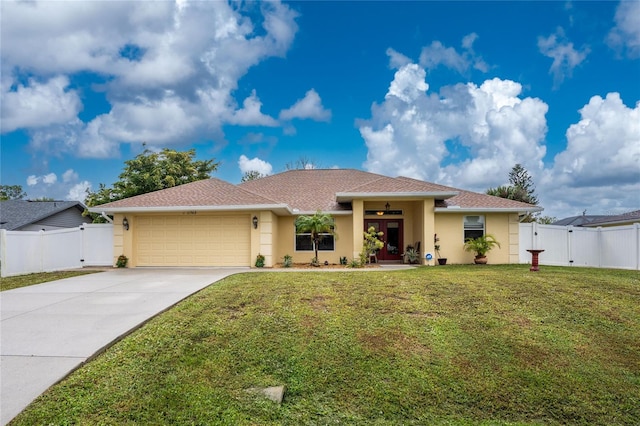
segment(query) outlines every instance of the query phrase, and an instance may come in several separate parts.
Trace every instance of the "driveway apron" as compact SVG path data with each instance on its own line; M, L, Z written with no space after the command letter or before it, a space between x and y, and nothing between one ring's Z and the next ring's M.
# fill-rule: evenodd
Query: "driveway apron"
M181 269L145 269L137 268L96 273L0 292L0 356L0 424L5 425L38 396L94 355L146 321L192 294L225 277L240 272L246 272L248 268Z

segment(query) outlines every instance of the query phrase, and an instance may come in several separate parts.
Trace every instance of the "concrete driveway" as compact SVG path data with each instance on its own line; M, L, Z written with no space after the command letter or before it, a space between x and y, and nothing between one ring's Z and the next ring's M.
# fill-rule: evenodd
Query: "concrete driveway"
M8 291L0 292L1 335L0 358L0 424L5 425L39 395L85 362L91 357L149 319L192 294L225 277L240 272L246 272L248 268L181 269L142 269L138 268L97 273L55 281Z

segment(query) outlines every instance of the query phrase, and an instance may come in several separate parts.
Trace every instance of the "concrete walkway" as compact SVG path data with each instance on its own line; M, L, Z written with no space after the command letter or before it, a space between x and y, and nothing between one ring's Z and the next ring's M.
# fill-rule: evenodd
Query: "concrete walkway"
M214 268L210 269L139 269L117 270L86 275L0 292L0 341L0 424L5 425L38 396L102 350L149 319L192 294L223 278L236 273L249 271L247 268Z

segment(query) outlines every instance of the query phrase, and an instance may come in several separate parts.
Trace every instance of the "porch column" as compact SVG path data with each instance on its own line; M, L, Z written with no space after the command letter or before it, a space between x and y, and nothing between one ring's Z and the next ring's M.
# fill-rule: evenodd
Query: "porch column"
M363 242L364 212L364 204L363 200L352 200L352 216L353 220L352 224L353 232L353 259L358 259L363 247Z
M421 254L422 258L422 265L435 265L435 259L434 238L435 230L435 199L426 199L423 201L422 216L422 245L423 249ZM432 261L427 261L424 256L428 253L431 253L433 257Z

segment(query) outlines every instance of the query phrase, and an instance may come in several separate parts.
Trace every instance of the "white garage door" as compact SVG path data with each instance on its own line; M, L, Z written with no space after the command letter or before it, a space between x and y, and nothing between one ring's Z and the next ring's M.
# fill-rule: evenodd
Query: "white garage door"
M250 230L251 223L248 215L236 216L215 216L181 215L179 216L142 216L136 217L134 229L134 241L136 261L137 266L250 266Z

